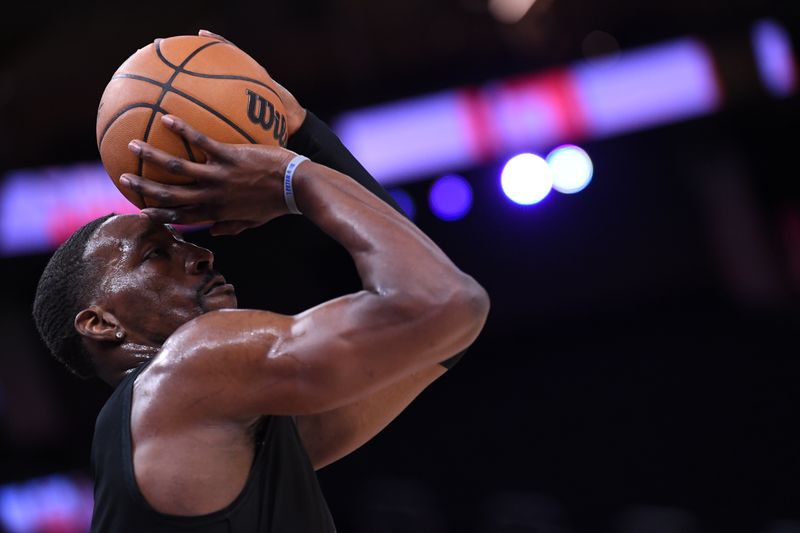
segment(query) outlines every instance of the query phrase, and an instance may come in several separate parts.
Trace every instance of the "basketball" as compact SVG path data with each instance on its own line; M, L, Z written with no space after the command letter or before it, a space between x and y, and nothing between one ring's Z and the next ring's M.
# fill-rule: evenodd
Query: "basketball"
M155 207L154 203L118 184L123 173L133 173L158 182L172 184L188 184L191 178L170 173L166 169L142 160L127 148L132 139L139 139L178 157L197 162L205 162L205 154L162 125L160 118L166 114L176 115L215 140L228 143L247 143L285 146L287 138L285 109L275 88L275 83L262 66L235 45L206 36L176 36L161 39L135 52L116 71L105 89L98 108L96 128L97 145L106 171L116 186L127 199L140 208Z

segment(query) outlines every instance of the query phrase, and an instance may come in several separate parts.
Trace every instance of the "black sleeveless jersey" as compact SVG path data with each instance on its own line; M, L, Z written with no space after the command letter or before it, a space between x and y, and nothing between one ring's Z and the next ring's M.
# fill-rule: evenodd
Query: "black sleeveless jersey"
M97 418L91 456L94 481L94 508L91 533L164 533L168 532L199 533L335 533L335 527L314 472L291 417L265 416L256 437L256 450L253 465L243 490L227 507L207 515L186 517L163 514L150 507L139 490L134 477L130 423L134 378L148 365L143 364L127 376L117 387L105 404Z

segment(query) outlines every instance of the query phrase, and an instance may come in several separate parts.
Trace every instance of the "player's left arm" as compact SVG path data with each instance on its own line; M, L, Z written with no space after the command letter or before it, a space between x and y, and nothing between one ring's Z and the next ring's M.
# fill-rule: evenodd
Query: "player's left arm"
M352 404L343 406L332 411L296 418L297 427L311 461L315 468L319 469L347 455L373 438L403 411L423 390L440 377L463 352L443 365L437 364L406 377ZM368 172L344 146L327 125L309 111L304 117L301 125L288 140L290 148L351 177L400 213L405 214L395 200Z
M406 377L358 401L331 411L296 418L297 427L311 461L317 470L347 455L369 441L392 421L427 387L442 375L464 352L448 360L445 365L437 364ZM289 148L351 177L400 213L406 215L394 199L369 173L349 151L325 123L312 113L298 111L299 104L289 92L282 88L281 94L288 112L303 120L290 126Z
M317 470L347 455L373 438L393 420L428 386L447 371L463 352L441 364L437 364L405 377L362 399L327 412L295 417L297 428L312 463ZM351 177L402 214L406 215L394 199L369 173L347 149L325 123L301 106L294 96L276 81L276 88L287 113L288 148ZM201 35L225 39L208 31L201 31Z
M445 362L445 366L437 364L406 377L352 404L343 406L332 411L296 418L297 427L311 461L317 470L347 455L369 441L392 421L426 388L443 374L461 356L463 352ZM397 211L407 216L391 195L376 181L324 122L309 111L302 115L296 111L294 116L303 116L302 122L289 138L289 148L351 177ZM284 99L288 101L287 110L298 104L288 92Z

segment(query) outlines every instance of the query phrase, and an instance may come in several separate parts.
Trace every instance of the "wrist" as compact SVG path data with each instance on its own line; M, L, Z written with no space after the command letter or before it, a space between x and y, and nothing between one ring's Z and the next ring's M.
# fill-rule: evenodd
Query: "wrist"
M294 178L296 169L303 163L310 160L306 156L300 155L295 155L286 164L284 172L282 189L285 204L289 213L294 214L302 214L297 205L294 190Z

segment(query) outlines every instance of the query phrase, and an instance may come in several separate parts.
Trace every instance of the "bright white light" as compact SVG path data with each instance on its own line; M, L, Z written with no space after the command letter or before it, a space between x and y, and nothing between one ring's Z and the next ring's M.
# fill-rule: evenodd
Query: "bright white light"
M563 145L552 150L546 159L552 171L553 179L553 188L562 193L569 194L576 193L584 189L591 181L593 174L593 164L588 154L582 149L573 145Z
M518 204L527 205L538 203L548 195L553 185L552 171L544 159L531 153L525 153L513 157L506 164L502 171L501 178L501 185L504 192L511 200Z
M517 22L522 19L532 6L536 0L489 0L488 6L489 10L495 18L501 22L512 24Z

